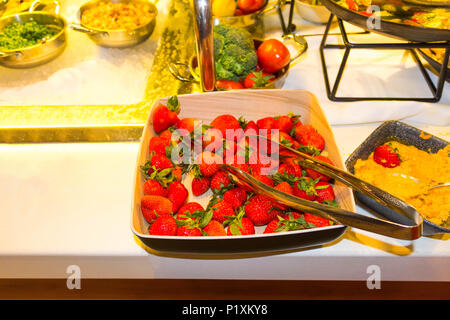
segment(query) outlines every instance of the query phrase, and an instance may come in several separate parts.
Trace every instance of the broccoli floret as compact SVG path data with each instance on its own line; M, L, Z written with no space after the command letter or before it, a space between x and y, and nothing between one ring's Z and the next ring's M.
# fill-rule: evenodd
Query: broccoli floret
M249 73L254 70L257 64L257 57L256 52L251 34L247 31L241 28L228 25L216 25L214 28L214 45L215 59L216 75L218 79L238 81Z

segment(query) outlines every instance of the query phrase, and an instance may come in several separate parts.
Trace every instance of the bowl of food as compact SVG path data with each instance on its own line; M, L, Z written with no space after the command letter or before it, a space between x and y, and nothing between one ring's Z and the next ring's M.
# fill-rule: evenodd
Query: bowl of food
M254 39L251 34L242 28L228 25L215 25L214 30L214 58L216 90L249 89L258 89L281 88L287 76L290 66L300 58L306 51L308 47L306 40L301 36L294 34L284 35L281 41L273 38L267 39ZM199 66L197 56L193 55L188 63L172 63L169 69L178 80L198 83L202 81L199 72ZM292 57L290 51L286 44L292 43L295 53Z
M304 19L311 22L315 23L324 24L328 22L330 15L330 11L322 4L320 0L295 0L295 7L298 14Z
M344 166L331 129L314 95L305 90L246 90L200 93L160 99L155 101L143 132L136 168L131 225L132 232L148 247L154 250L171 253L224 254L279 251L317 246L337 240L345 231L347 227L309 213L292 210L264 197L241 185L222 169L220 161L209 162L212 155L221 157L229 152L222 160L249 172L259 181L300 198L354 211L354 202L351 190L341 184L310 170L302 172L300 166L283 159L277 162L275 156L263 164L251 156L247 157L239 152L250 149L240 147L248 130L262 130L276 126L280 131L280 137L307 152L313 153L333 163L340 168ZM209 132L222 133L228 130L245 133L240 139L236 136L227 142L223 138L210 139ZM302 140L303 129L319 139L319 144ZM198 155L191 154L191 143L187 142L188 137L194 137L193 146L200 137ZM178 149L180 134L183 138L181 145L186 147L181 154ZM213 152L209 151L211 146L219 148ZM180 161L179 154L188 162ZM196 159L200 161L191 162L187 159ZM202 132L201 138L196 132ZM239 154L243 161L239 162Z
M450 180L450 173L448 169L450 164L449 152L450 147L448 142L418 129L398 121L387 121L379 127L358 147L346 161L346 166L349 172L366 181L390 193L411 205L423 216L423 235L430 235L450 232L450 208L448 202L450 191L450 187L431 188ZM359 193L355 192L357 199L388 219L402 223L409 223L405 219L386 207L380 205L371 199Z
M249 29L250 29L258 23L264 15L284 7L285 0L277 0L271 5L268 0L257 0L253 1L245 0L213 0L211 7L214 25L223 24L228 24Z
M153 32L156 24L157 9L155 5L149 1L145 0L97 0L88 2L81 6L78 12L78 16L79 22L75 22L71 24L71 28L76 31L86 33L92 41L101 46L108 47L122 48L134 46L148 39Z
M445 54L445 49L418 49L419 52L422 57L426 60L433 70L434 71L439 74L441 72ZM450 69L448 66L446 73L447 71L446 81L450 83Z
M6 67L15 68L28 68L44 64L52 60L62 53L66 46L66 22L64 18L55 13L37 11L33 12L23 12L11 15L5 16L0 19L0 64Z

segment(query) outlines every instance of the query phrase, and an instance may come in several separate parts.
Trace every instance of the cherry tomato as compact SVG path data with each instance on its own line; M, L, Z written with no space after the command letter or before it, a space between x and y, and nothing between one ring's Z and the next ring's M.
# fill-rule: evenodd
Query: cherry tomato
M270 82L274 81L275 80L275 76L271 74L264 72L259 71L255 71L248 74L244 81L244 87L247 88L260 88L265 86Z
M280 70L288 64L290 60L290 53L286 46L280 41L276 39L270 39L263 41L257 50L258 63L263 70L268 73L274 73Z
M244 86L239 82L228 80L217 80L216 83L216 88L225 90L236 89L244 89Z
M266 1L267 0L238 0L237 4L240 9L246 14L254 12L262 8L264 5Z

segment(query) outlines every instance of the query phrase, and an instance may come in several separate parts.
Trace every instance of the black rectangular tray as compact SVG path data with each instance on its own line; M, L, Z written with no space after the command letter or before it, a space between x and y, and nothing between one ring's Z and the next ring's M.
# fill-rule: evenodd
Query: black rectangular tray
M387 121L374 130L370 136L350 155L345 164L349 172L354 174L354 167L358 159L366 160L374 150L378 146L390 141L397 141L407 145L412 145L419 149L427 152L436 153L448 145L448 142L425 132L426 135L432 136L426 140L420 137L422 130L411 126L399 121ZM413 225L413 222L366 196L358 192L354 191L355 196L359 201L389 220L400 223ZM439 226L425 219L424 218L423 229L423 235L431 235L445 233L450 233L450 228Z

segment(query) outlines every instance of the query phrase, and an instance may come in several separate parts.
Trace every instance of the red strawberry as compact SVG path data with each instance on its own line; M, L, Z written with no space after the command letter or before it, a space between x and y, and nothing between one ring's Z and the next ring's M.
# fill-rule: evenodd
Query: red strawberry
M179 167L175 167L172 171L172 173L175 179L176 180L181 182L182 178L182 169Z
M291 137L288 133L280 131L279 134L279 140L278 142L282 145L295 149L296 149L300 148L300 144L295 139Z
M199 196L203 194L209 190L210 186L210 178L206 177L194 177L192 181L192 192L194 196Z
M199 211L197 212L204 211L204 208L199 203L195 202L187 202L178 209L177 216L176 215L177 220L185 220L191 218L195 218L191 216L194 212Z
M149 151L150 153L153 152L157 154L166 155L166 147L169 146L170 140L169 143L165 140L167 139L162 138L159 136L154 136L150 139L149 146Z
M177 225L176 221L174 217L170 215L160 215L155 221L149 228L149 234L152 235L156 235L175 236L177 233Z
M304 125L300 123L297 123L294 128L294 135L297 141L303 146L310 148L314 150L318 150L319 152L323 150L325 145L325 141L323 137L312 125L308 124Z
M294 194L294 191L292 187L288 182L284 181L281 182L274 188L282 192L292 195ZM285 210L289 207L285 205L277 202L274 202L274 206L275 206L281 210Z
M212 178L210 184L210 186L213 192L216 192L221 190L231 184L231 180L227 172L222 171L218 171Z
M211 207L211 209L213 213L212 219L221 222L219 223L224 223L224 222L232 217L236 216L232 206L225 201L221 200L215 204Z
M232 222L229 226L227 230L227 235L248 235L255 234L255 228L253 222L249 219L245 217L240 218L242 219L237 219Z
M394 148L388 143L377 147L374 152L373 157L374 161L379 164L385 167L389 168L393 168L399 166L401 162L399 154L398 155L398 150Z
M253 120L248 122L244 130L244 133L255 134L259 133L258 132L258 127L256 123ZM249 130L254 130L254 132L252 131Z
M173 212L176 212L185 202L188 196L188 191L184 185L180 182L178 181L174 181L176 182L171 183L168 188L168 199L172 202L173 206Z
M266 118L259 119L256 123L258 127L258 129L266 129L268 134L269 132L270 134L270 130L274 129L275 120L274 117L264 117Z
M141 211L145 219L148 223L152 223L158 216L166 215L170 215L173 211L172 202L168 199L164 197L156 195L144 195L141 200Z
M150 179L145 182L143 187L145 196L146 195L157 195L161 196L166 197L168 192L167 188L164 188L159 182L155 180Z
M203 229L204 235L209 236L226 236L226 231L222 224L219 222L215 220L211 220Z
M172 137L172 132L169 130L164 130L164 131L160 133L159 137L165 141L167 145L171 145L170 144Z
M296 171L293 165L289 163L283 163L279 165L278 172L281 174L286 174L292 176L296 176Z
M289 117L291 116L284 115L282 116L275 117L274 128L275 129L277 129L288 134L292 130L294 123L293 118Z
M200 174L205 177L211 177L217 172L219 168L218 163L214 160L216 160L216 158L214 154L210 152L203 152L197 156L196 161L198 163L199 169Z
M245 202L247 198L247 194L245 190L244 189L240 187L236 187L225 192L223 198L226 203L230 204L230 206L234 208L242 206Z
M271 187L275 186L274 185L274 181L267 175L264 175L257 173L252 175L254 176L253 177L267 185Z
M316 196L315 200L321 203L325 202L326 201L331 201L335 200L335 194L332 186L328 183L323 181L319 181L315 186L317 195Z
M279 219L274 219L268 223L263 233L265 234L270 233L276 233L279 226Z
M179 121L178 114L180 110L179 103L177 97L170 97L167 106L160 104L156 107L152 115L153 128L156 133L159 133L168 128L174 125Z
M179 129L183 129L188 131L189 132L193 132L195 128L195 125L198 120L194 118L182 118L184 119L180 119L175 125L176 128Z
M299 219L302 215L301 213L293 211L289 212L283 215L283 218L286 220L294 220Z
M308 176L315 180L318 179L321 181L329 181L331 178L325 175L320 173L315 170L308 168L306 168L306 173L307 171ZM333 166L335 165L328 157L321 155L317 155L319 156L314 156L312 157L318 160L329 164Z
M150 164L158 170L163 170L168 168L172 168L173 166L172 162L164 155L160 154L154 154L151 158Z
M316 191L315 186L316 182L308 177L305 177L295 183L293 187L294 189L294 195L303 199L310 201L314 201L314 200L316 196Z
M264 225L268 223L272 220L279 214L282 214L278 210L274 209L274 205L271 199L263 195L254 195L245 206L245 213L248 218L253 222L255 226L259 226Z
M230 133L236 133L243 132L240 124L238 120L232 115L228 114L224 114L217 117L209 124L214 128L217 129L222 133L222 139L226 139L227 130L234 130ZM241 135L240 133L239 136ZM235 139L238 140L240 139Z
M305 212L304 215L305 220L308 222L313 224L317 227L329 226L330 225L330 221L327 219Z
M189 225L188 223L187 225L183 225L177 228L177 232L176 235L179 236L202 236L202 232L201 228Z

